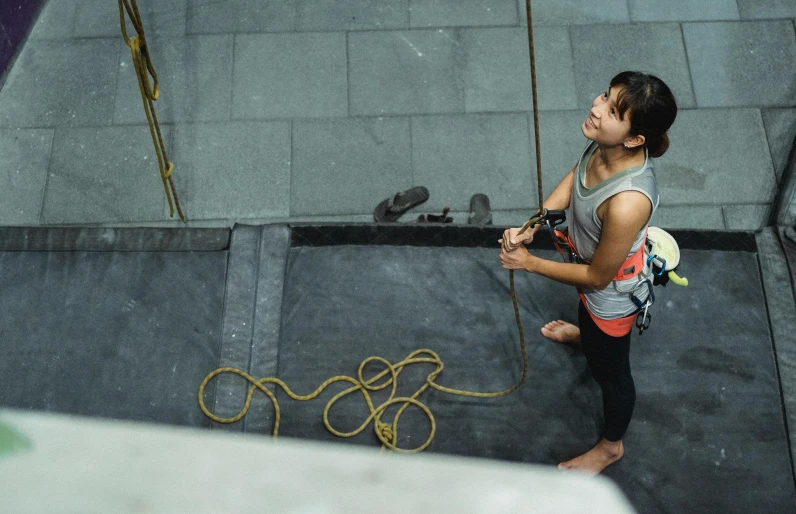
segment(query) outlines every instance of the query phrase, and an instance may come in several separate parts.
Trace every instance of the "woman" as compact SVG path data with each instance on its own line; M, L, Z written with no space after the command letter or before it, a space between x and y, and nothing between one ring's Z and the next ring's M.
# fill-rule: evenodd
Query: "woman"
M641 280L649 272L642 258L647 225L658 203L658 193L650 157L660 157L670 145L666 133L674 121L677 111L676 101L669 88L657 77L637 72L623 72L613 78L607 91L595 99L581 130L589 142L578 163L564 178L544 203L547 209L571 209L569 228L570 245L576 254L573 262L565 263L543 259L530 254L523 245L531 242L538 226L520 235L518 228L507 229L503 235L500 259L504 268L526 271L577 287L580 297L578 326L559 320L548 323L540 330L544 336L558 343L579 344L586 356L590 371L602 390L605 427L602 439L591 451L559 465L559 469L576 469L596 474L622 457L624 452L622 439L631 419L636 395L629 363L630 335L636 313L649 295L648 283Z

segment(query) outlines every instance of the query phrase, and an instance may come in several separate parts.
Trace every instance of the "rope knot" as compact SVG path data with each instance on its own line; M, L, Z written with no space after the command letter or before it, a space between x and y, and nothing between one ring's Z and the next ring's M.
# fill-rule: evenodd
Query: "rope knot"
M140 53L141 47L141 40L139 36L134 36L127 41L128 46L130 47L134 55Z
M383 439L392 443L393 442L394 434L390 425L377 421L376 424L376 429Z

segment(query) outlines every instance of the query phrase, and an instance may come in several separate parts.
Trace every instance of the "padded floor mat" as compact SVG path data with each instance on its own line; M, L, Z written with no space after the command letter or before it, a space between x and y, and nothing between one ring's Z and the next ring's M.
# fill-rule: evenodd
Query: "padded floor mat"
M223 303L226 252L189 253L185 252L0 252L0 377L0 406L196 426L209 426L209 421L196 406L196 387L207 372L218 364L220 345L219 333Z
M640 337L634 334L631 361L639 399L626 440L626 457L604 473L619 483L639 512L787 512L793 507L794 492L775 364L756 255L748 252L683 251L684 273L692 280L689 288L659 287L652 328ZM328 377L342 373L354 375L361 360L374 354L396 363L418 348L431 348L440 355L446 367L438 382L449 387L493 392L509 387L521 374L521 357L508 287L508 273L500 268L496 250L407 247L345 246L292 249L286 278L279 357L279 376L299 392L308 393ZM503 399L468 399L431 391L423 397L437 419L438 429L429 451L553 465L587 451L599 440L602 421L600 390L591 378L584 357L578 352L543 339L538 328L552 319L576 320L578 299L573 289L526 273L517 273L516 284L526 336L530 369L527 381L519 391ZM283 409L281 435L326 441L338 440L323 428L321 413L330 391L311 406L279 397ZM335 406L330 419L338 430L352 430L364 420L368 411L360 397L353 395ZM420 412L412 408L399 425L400 444L406 447L419 446L428 435L428 422ZM406 378L410 393L423 384L423 371ZM371 429L354 439L356 443L377 445Z
M355 375L363 359L375 355L396 363L422 347L438 353L446 368L437 380L443 386L478 391L500 391L513 385L521 375L522 361L506 271L500 267L496 248L354 245L315 247L289 245L290 231L285 226L235 228L229 250L200 252L0 251L0 406L216 428L197 408L196 391L204 376L224 362L234 361L257 377L277 375L299 394L307 394L332 375ZM658 288L652 327L643 336L633 335L631 362L637 390L637 408L625 439L626 457L606 470L640 513L719 512L792 512L796 501L776 363L757 253L746 251L683 250L682 274L690 278L691 286ZM599 440L602 426L601 395L580 352L543 339L539 327L553 319L575 321L578 299L574 289L527 273L516 273L516 285L528 354L528 378L519 391L499 399L473 399L428 390L421 397L436 418L437 433L428 451L554 466L589 449ZM339 439L326 431L322 419L324 404L345 386L337 383L312 402L295 402L278 393L282 410L280 436L379 447L372 426L352 439ZM338 402L329 417L336 429L349 432L361 424L369 412L358 393ZM398 426L400 447L419 447L429 435L429 420L417 409L409 408ZM262 437L271 431L272 410L260 394L243 423L224 427ZM246 386L235 380L207 391L208 404L234 414L240 408ZM398 395L411 395L434 366L422 364L401 373ZM557 259L552 250L533 250L540 255ZM393 407L383 419L388 422L397 409ZM378 404L387 393L375 393Z

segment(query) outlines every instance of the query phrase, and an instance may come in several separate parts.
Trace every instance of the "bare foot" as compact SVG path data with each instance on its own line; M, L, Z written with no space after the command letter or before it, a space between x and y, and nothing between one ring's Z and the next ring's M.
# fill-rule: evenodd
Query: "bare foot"
M624 449L622 441L610 442L603 438L596 446L586 453L569 461L558 464L558 470L572 470L585 472L591 475L597 475L608 466L622 458Z
M580 335L580 329L576 326L570 323L560 320L547 323L541 330L542 335L556 342L573 346L580 347L581 342Z

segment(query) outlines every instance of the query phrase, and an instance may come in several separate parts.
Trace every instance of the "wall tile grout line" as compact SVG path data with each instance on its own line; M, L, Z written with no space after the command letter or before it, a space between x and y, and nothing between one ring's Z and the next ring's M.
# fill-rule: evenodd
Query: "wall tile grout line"
M571 26L567 26L566 32L570 50L570 56L572 64L573 77L576 76L575 51L571 30ZM576 104L579 104L579 100L582 95L582 88L579 84L579 81L575 80L575 100Z
M119 84L121 79L122 71L121 65L123 56L123 47L126 48L126 44L122 43L115 46L116 50L116 57L113 68L115 73L113 90L111 96L111 111L110 115L111 121L111 126L121 126L121 123L116 123L115 108L119 91ZM131 61L129 66L133 67Z
M230 34L232 41L232 53L230 71L230 94L229 115L228 120L233 122L234 118L234 105L235 85L236 87L235 78L235 72L237 49L237 36L234 34Z
M185 33L189 36L204 36L225 34L246 35L288 34L307 35L321 33L343 32L368 33L422 31L452 30L461 29L513 29L525 26L522 19L519 24L467 25L436 25L408 27L372 28L336 30L332 29L318 30L246 30L222 32L210 32L204 31ZM634 21L618 21L587 23L535 23L535 28L560 27L602 26L633 25L669 24L682 23L747 23L781 21L791 21L792 17L777 17L746 19L712 19L680 20ZM80 36L73 39L93 39L105 38L109 36ZM174 36L160 35L157 37L182 37L179 35ZM520 13L521 18L525 13Z
M350 52L350 31L345 31L346 71L346 79L347 107L346 111L349 118L352 116L351 97L351 75Z
M410 178L411 182L410 187L414 187L416 183L415 160L413 135L413 117L409 116L408 119L408 127L410 167Z
M350 116L294 117L240 118L233 118L228 121L263 123L277 122L304 121L308 122L319 121L352 119L370 120L382 118L410 118L443 117L492 116L515 115L528 115L533 113L527 110L512 110L507 111L436 112L432 113L393 113L361 114ZM769 110L773 109L788 110L796 108L796 103L792 105L761 106L757 105L693 107L685 108L678 108L678 112L698 112L728 110ZM60 127L53 125L47 125L9 126L0 126L0 129L55 129ZM210 120L206 121L179 121L180 126L224 124L226 120ZM540 109L540 114L573 113L582 113L585 108L575 109ZM92 129L100 129L112 127L110 125L74 125L69 128ZM115 127L147 127L147 123L134 122L111 125ZM175 122L163 122L160 126L167 126Z
M295 147L295 120L290 120L288 125L290 146L288 173L288 179L289 183L288 188L289 193L288 216L292 215L294 191L294 187L295 153L294 145Z
M762 108L758 110L759 120L762 126L766 141L767 145L766 145L774 174L774 182L777 188L781 185L781 181L785 178L779 176L775 161L774 156L771 151L771 138L769 134L769 128L766 124L763 118L762 113ZM776 197L776 190L775 195Z
M684 34L684 24L680 22L679 28L681 39L683 46L686 63L686 67L688 71L689 82L694 100L695 107L699 109L699 102L698 102L696 89L693 78L693 74L690 61L689 53Z
M43 224L44 211L46 195L52 166L52 162L54 150L56 134L57 129L51 128L51 135L50 148L47 166L45 170L45 180L42 189L38 217L38 223L39 225Z
M518 22L516 26L518 28L523 28L523 20L526 19L527 21L527 12L523 12L526 10L525 7L524 0L519 0L515 2L516 11L517 11ZM522 1L523 8L520 7Z

